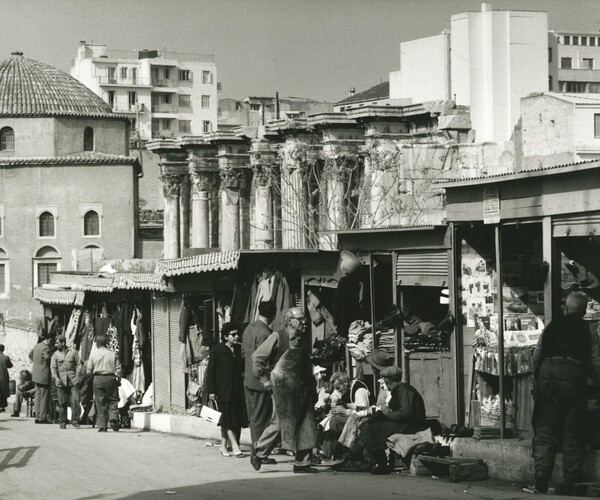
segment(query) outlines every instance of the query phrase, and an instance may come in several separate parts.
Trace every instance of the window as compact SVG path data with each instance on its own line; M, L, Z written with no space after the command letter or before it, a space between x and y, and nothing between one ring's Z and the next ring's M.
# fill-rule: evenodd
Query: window
M165 94L161 94L161 102L164 104L171 104L172 101L170 93L163 93Z
M210 71L203 70L202 73L202 83L207 84L211 84L213 83L213 79L212 74Z
M128 92L128 99L129 107L132 108L137 104L137 92L133 91L129 91L131 92Z
M37 286L40 287L46 284L50 283L51 274L57 272L58 268L58 263L38 262L37 265Z
M159 72L158 68L152 68L151 71L151 77L153 82L157 81L159 78Z
M50 246L44 246L35 253L34 260L34 286L40 287L51 282L51 274L60 270L60 256L56 249Z
M561 69L572 69L572 58L568 57L562 57L561 60Z
M0 261L0 297L6 297L7 291L7 265L4 261Z
M39 220L39 237L55 237L55 218L53 214L47 211L40 213Z
M573 36L572 39L572 45L576 46L579 45L579 37L577 36Z
M190 133L191 131L191 121L189 120L179 120L179 132L182 133Z
M97 212L93 210L90 210L84 214L84 236L100 236L100 221L99 216Z
M250 110L253 111L260 111L261 107L261 105L259 104L254 103L250 104Z
M137 68L132 68L131 71L131 75L132 83L136 83L137 77Z
M590 93L600 93L600 83L596 82L589 82L588 84L588 88L587 92Z
M202 108L210 108L210 96L208 95L202 95L201 104L202 102Z
M596 138L600 138L600 114L594 114L594 137Z
M115 91L108 91L108 102L112 109L113 108L115 107L115 101L116 95Z
M596 46L596 37L590 37L589 40L589 45L592 46Z
M159 124L158 120L152 120L151 123L152 136L156 138L159 134Z
M179 80L182 81L191 81L191 71L189 70L179 70Z
M108 82L111 83L115 83L116 81L116 75L115 77L116 72L116 68L114 67L109 67L107 68Z
M211 122L209 121L203 121L203 133L210 133L211 131Z
M93 128L89 127L84 128L83 139L83 151L94 151L94 132Z
M169 68L165 68L164 71L164 78L168 80L169 78L170 80L170 70Z
M126 67L121 67L120 71L121 79L126 79L127 77L127 72L128 68Z
M581 69L593 69L593 58L583 58L582 60L582 64Z
M167 119L163 119L162 122L162 126L163 130L170 130L171 128L171 120Z
M551 75L548 78L548 83L549 91L552 91L553 89L553 79Z
M180 95L179 96L179 106L185 108L190 108L191 106L191 95L182 94Z
M14 151L14 130L10 127L5 127L0 130L0 151Z
M581 45L583 46L587 46L587 37L583 36L581 38Z
M552 62L552 49L550 46L548 49L548 62Z
M569 36L564 36L564 45L570 45L571 43L571 37Z
M570 93L586 93L586 82L561 82L560 86L561 88L561 92Z

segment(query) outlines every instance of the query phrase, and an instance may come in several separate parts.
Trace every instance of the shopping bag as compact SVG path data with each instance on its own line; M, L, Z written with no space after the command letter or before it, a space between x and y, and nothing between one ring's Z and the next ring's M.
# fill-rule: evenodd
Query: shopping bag
M213 423L217 425L219 424L222 414L222 413L215 409L214 409L207 405L203 405L200 412L200 417L203 418L209 422Z

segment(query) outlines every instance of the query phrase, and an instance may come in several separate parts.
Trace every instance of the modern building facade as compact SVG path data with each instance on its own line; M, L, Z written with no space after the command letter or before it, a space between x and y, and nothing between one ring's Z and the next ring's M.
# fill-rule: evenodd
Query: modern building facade
M454 99L457 105L470 106L471 118L477 142L493 141L499 145L499 153L505 149L504 143L510 140L520 113L520 99L530 93L547 91L547 16L546 12L492 10L491 4L483 3L480 12L467 12L451 16L449 34L446 30L440 35L400 44L400 71L390 73L390 98L412 98L413 102L422 102L438 99Z
M154 138L198 135L216 130L217 122L217 69L212 55L196 54L181 54L172 52L152 50L128 51L113 51L100 44L91 44L81 41L70 74L88 87L108 103L113 111L130 116L134 123L133 130L143 142Z
M548 87L550 91L566 93L600 93L600 33L591 33L567 31L549 31L548 36Z
M15 318L27 320L41 315L41 306L34 299L34 289L50 282L51 273L61 270L76 270L81 254L88 254L90 259L111 258L133 258L137 218L137 183L140 172L138 160L129 156L129 118L114 114L106 103L74 78L50 66L23 57L22 53L16 53L0 63L0 310L4 320Z

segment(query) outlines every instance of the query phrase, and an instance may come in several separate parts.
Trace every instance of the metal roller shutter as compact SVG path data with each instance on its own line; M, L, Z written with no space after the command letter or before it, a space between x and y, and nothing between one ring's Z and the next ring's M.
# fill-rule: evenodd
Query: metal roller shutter
M179 321L182 305L182 295L173 295L169 297L169 319L170 363L170 412L185 413L185 375L183 371L182 351L181 350L182 345L179 341Z
M169 337L168 306L168 297L155 297L152 302L152 330L153 366L154 400L154 407L156 410L169 411L170 401L169 395L170 389L170 377L169 372L170 368Z
M566 217L554 217L552 221L553 231L553 237L579 236L589 236L591 235L600 236L600 213L591 213L586 215Z
M448 251L444 249L405 253L397 253L396 262L396 279L398 285L448 286Z

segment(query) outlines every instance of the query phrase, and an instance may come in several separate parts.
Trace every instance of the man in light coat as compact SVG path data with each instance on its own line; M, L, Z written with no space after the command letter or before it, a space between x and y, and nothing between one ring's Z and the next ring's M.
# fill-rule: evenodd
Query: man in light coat
M61 429L65 429L67 424L67 407L70 399L72 413L71 420L73 427L79 427L80 405L80 382L81 362L79 354L76 350L67 349L65 336L59 335L56 339L56 345L57 349L51 359L51 369L52 377L55 381L57 392L59 408L59 423Z
M44 424L52 423L49 419L50 382L51 382L50 364L51 354L48 339L44 339L34 346L29 358L33 361L32 370L32 379L36 386L36 390L34 403L35 419L35 423Z

